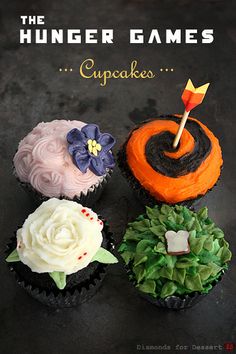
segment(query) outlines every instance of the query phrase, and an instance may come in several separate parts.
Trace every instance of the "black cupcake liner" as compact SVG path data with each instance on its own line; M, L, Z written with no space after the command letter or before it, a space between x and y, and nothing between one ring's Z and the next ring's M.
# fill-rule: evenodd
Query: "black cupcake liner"
M62 195L56 198L60 199L64 199L72 201L74 201L83 205L83 206L90 207L96 203L100 198L104 189L109 181L111 177L113 171L109 169L109 171L102 181L100 182L98 186L94 185L89 188L93 190L88 190L86 194L85 195L82 191L79 196L76 196L72 199ZM29 183L20 181L20 180L17 176L16 172L14 170L14 173L21 188L33 198L34 202L38 205L47 200L51 198L53 198L44 195L38 191Z
M133 132L134 131L143 125L155 119L148 119L135 126L129 134L124 144L120 148L117 154L117 163L120 169L122 174L125 178L132 189L134 191L135 195L142 204L149 206L167 204L171 206L176 205L180 205L185 206L190 208L191 207L202 198L215 187L220 179L219 177L215 185L204 194L202 195L200 194L194 198L175 203L169 203L161 201L152 196L148 191L144 189L140 183L135 177L132 172L127 162L126 151L126 147L130 137ZM159 117L162 118L170 116L168 115L163 115ZM221 171L223 167L222 165Z
M181 295L177 296L175 295L169 296L163 299L161 298L156 298L139 290L136 286L136 285L135 281L131 281L133 285L134 285L137 292L140 296L154 305L158 307L175 310L187 309L193 306L199 302L209 294L213 289L222 279L222 275L226 272L222 270L217 280L215 280L211 283L212 287L212 289L207 293L193 292L185 295ZM132 273L132 271L126 266L126 270L129 277Z
M171 309L175 310L179 310L192 307L193 306L203 299L207 294L201 294L196 292L192 294L188 295L186 295L182 298L177 296L170 296L164 299L158 298L160 299L156 299L152 297L140 292L140 296L147 300L151 303L159 307Z
M45 305L56 308L64 308L77 306L87 301L95 295L101 285L103 280L105 277L108 266L108 264L104 264L97 262L92 262L88 267L93 264L97 263L96 269L89 275L88 279L83 280L82 282L70 287L60 290L56 288L51 289L45 288L40 284L40 286L32 285L27 279L23 279L22 275L19 274L15 268L15 262L11 263L8 263L9 268L14 274L17 282L30 296L39 301ZM103 235L103 245L108 251L114 250L114 247L112 235L107 224L103 219L104 224ZM16 242L15 236L7 246L6 254L8 255L15 248ZM79 277L80 271L74 274Z

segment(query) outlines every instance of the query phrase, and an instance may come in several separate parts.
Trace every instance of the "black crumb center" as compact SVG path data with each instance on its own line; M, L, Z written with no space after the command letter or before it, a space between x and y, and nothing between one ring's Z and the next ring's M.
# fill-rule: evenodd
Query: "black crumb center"
M151 137L146 144L145 149L146 158L148 162L154 170L166 176L173 177L177 177L189 174L188 173L196 171L198 168L211 152L212 145L210 140L204 131L198 123L198 122L192 120L188 120L185 127L193 137L195 141L193 150L176 159L170 157L165 155L165 152L174 152L178 150L179 144L177 148L173 148L173 143L175 135L168 131L162 132ZM162 119L171 120L177 123L181 122L178 117L172 116L165 116L158 119Z

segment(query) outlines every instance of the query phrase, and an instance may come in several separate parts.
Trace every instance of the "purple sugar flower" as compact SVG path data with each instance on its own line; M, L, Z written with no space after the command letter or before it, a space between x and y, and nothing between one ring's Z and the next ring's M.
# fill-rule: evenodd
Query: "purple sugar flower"
M85 173L88 168L95 174L99 176L105 175L107 171L115 166L115 162L111 150L115 143L116 142L113 136L107 133L101 133L98 126L94 124L87 124L80 130L75 128L68 132L67 136L68 146L68 150L70 154L73 158L75 165L79 168L81 172Z

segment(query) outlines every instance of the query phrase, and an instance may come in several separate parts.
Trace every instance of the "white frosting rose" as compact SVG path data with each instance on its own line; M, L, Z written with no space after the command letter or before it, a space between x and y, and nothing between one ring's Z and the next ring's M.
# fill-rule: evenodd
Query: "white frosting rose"
M63 272L67 275L74 273L87 266L100 247L103 239L102 234L103 223L92 210L72 201L55 199L57 198L52 198L40 205L25 221L21 229L17 230L17 250L20 260L25 264L30 267L33 272L42 273L48 273L56 271Z

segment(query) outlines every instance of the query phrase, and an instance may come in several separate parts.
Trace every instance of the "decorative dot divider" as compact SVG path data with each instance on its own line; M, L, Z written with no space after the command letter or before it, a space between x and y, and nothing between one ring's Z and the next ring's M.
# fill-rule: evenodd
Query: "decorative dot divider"
M160 68L159 71L162 72L173 72L174 70L174 68ZM59 68L59 72L72 72L73 70L73 68Z

